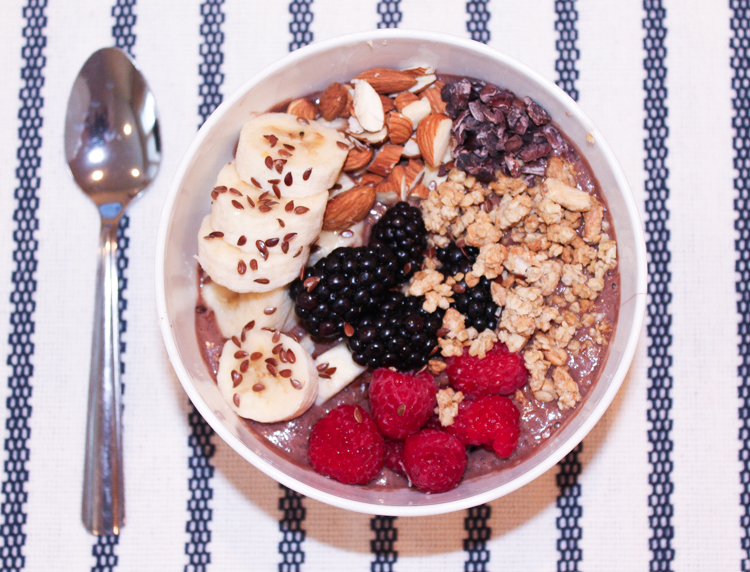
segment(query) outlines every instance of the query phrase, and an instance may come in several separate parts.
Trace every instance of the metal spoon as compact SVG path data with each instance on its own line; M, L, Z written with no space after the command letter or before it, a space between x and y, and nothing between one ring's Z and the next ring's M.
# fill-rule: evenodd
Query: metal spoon
M120 380L117 251L117 229L121 217L130 202L152 182L158 170L161 158L161 146L155 101L145 79L125 52L114 47L97 50L84 64L74 83L68 104L65 129L65 154L77 185L96 203L101 217L87 423L82 515L86 528L95 535L118 534L124 523L124 492L121 427L121 389Z

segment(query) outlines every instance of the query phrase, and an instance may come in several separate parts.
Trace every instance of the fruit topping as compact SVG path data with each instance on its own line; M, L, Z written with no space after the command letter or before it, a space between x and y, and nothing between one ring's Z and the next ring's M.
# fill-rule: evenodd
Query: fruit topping
M316 471L346 484L366 484L380 472L384 464L385 444L371 416L362 407L351 405L341 405L330 412L314 426L310 438L308 453L311 464Z
M432 429L425 429L405 439L403 455L405 470L412 484L422 491L428 493L437 493L446 492L456 487L462 479L465 471L468 459L464 446L459 439L443 431Z
M421 210L402 201L390 208L372 228L370 240L379 240L389 246L397 257L400 271L399 280L405 280L421 267L427 243L427 232L422 217Z
M370 409L379 429L383 435L392 439L403 439L419 430L427 422L436 406L436 396L437 387L432 375L425 371L415 376L380 367L373 372L369 388Z
M448 432L456 436L465 446L484 446L488 449L494 451L500 458L508 458L517 447L520 430L520 413L510 398L503 396L494 395L481 398L474 401L464 401L459 406L459 415L454 419L454 423L447 428Z
M496 343L492 349L487 352L484 359L469 355L468 349L464 349L463 355L447 358L446 362L447 366L445 370L453 387L463 393L465 397L474 398L497 394L508 395L523 387L528 380L528 372L525 366L523 356L519 353L510 353L504 343Z
M389 288L395 285L398 263L392 251L384 245L375 241L367 247L347 247L337 248L328 256L319 260L313 267L306 268L302 277L293 281L289 288L290 295L295 302L295 312L301 318L306 329L313 337L330 338L343 334L345 323L354 324L370 310L377 308L388 293Z
M404 442L400 440L385 439L385 452L384 465L389 469L395 473L404 476L406 475L404 465L403 456Z
M450 305L466 317L465 328L473 327L479 332L489 329L495 330L499 317L499 306L492 301L491 284L486 277L480 276L478 284L470 288L464 279L458 280L453 286L453 296L454 302ZM479 248L468 246L460 248L452 241L447 247L438 249L436 255L438 259L442 264L440 270L446 277L469 273L479 253Z
M347 341L355 363L372 367L396 367L402 370L418 368L425 364L437 347L437 331L442 325L442 311L430 313L422 309L424 297L405 297L401 292L389 292L385 299L381 301L373 313L367 314L353 325L353 332Z

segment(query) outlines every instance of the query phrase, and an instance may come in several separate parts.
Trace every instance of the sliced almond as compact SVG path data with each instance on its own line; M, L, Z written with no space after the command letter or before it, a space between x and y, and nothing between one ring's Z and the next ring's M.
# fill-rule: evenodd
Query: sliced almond
M361 141L364 141L371 144L377 144L382 142L386 140L388 136L388 129L384 126L380 131L373 133L364 130L359 133L350 132L351 136Z
M417 83L408 90L415 93L419 93L438 79L435 74L428 74L416 77Z
M431 86L422 93L421 97L426 99L430 102L432 113L445 113L446 106L446 102L442 98L441 94L441 90L435 86Z
M305 98L301 98L291 101L287 108L287 113L310 120L314 120L318 113L318 106L313 102Z
M395 109L395 104L393 99L385 95L380 95L380 99L383 106L384 111L386 114L394 109Z
M425 185L421 183L415 185L413 189L409 192L411 197L416 197L422 199L428 198L429 194L429 188Z
M435 71L435 69L430 67L415 67L417 68L404 69L403 72L410 75L410 76L415 78L429 74L433 74Z
M405 180L408 190L412 190L417 184L421 183L425 173L425 167L423 162L412 158L405 167Z
M399 185L393 181L389 178L385 179L373 188L376 192L376 198L378 202L386 206L391 206L401 200L401 189Z
M368 171L379 175L386 176L390 174L394 166L400 159L403 147L399 145L386 144L382 146L375 158L368 168Z
M437 167L441 162L448 148L451 134L452 120L447 116L443 114L431 114L422 121L417 129L416 140L422 155L426 163L433 167Z
M404 144L404 148L402 152L402 156L409 158L421 158L421 152L414 136Z
M324 119L331 121L338 117L341 117L346 108L349 96L347 88L342 84L337 82L333 82L324 90L319 99L319 110Z
M419 97L413 93L408 91L405 91L400 93L395 97L394 102L396 108L400 113L408 104L418 101Z
M384 112L383 105L378 94L370 84L364 80L353 80L354 85L353 104L354 114L359 122L366 131L373 132L377 132L384 128Z
M383 94L394 93L407 90L416 84L417 80L409 74L398 70L387 68L373 68L358 75L355 79L362 80L366 80L378 93Z
M410 118L415 129L423 119L432 113L430 101L426 99L419 99L411 103L402 109L400 112Z
M330 199L327 204L323 219L323 230L343 230L364 219L367 215L375 202L376 192L374 188L370 186L358 186L341 193Z
M343 167L343 171L348 172L356 171L361 169L368 165L373 156L373 150L368 146L358 144L350 150Z
M396 111L392 111L386 115L386 124L389 130L389 138L391 143L399 145L404 143L410 139L413 133L413 125L410 118Z
M381 176L374 173L370 173L368 172L361 176L359 180L360 185L369 185L374 186L379 184L385 178Z

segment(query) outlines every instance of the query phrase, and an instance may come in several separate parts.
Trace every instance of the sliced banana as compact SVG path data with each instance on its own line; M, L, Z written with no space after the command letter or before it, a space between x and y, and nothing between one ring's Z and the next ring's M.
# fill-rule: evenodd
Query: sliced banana
M322 354L314 361L319 372L318 393L316 404L320 406L347 386L363 372L366 368L355 363L345 343L341 343Z
M293 316L294 302L290 297L286 288L278 288L269 292L257 293L253 292L245 293L236 293L212 281L203 284L201 291L205 303L213 311L222 334L226 338L240 335L244 327L252 322L257 329L267 328L285 331L294 324Z
M322 231L316 243L312 248L308 261L308 265L312 265L335 250L340 247L351 247L362 246L364 242L364 221L361 221L342 231Z
M318 390L318 373L311 355L301 345L285 334L256 328L248 331L244 342L239 345L232 340L226 342L220 358L217 380L220 391L232 409L241 417L265 423L270 423L292 419L304 413L315 401Z
M258 181L277 178L281 181L280 188L282 196L293 198L305 197L328 190L335 182L347 156L350 146L343 134L314 120L308 120L284 113L265 113L247 121L241 131L236 156L237 170L243 181L251 182L253 177Z
M298 276L309 255L309 246L297 245L290 247L286 253L277 251L264 253L250 254L225 241L221 232L212 228L209 214L204 219L198 234L198 261L203 269L213 281L235 292L267 292L288 284Z
M327 201L329 196L327 191L301 198L277 197L273 190L274 186L280 190L275 178L255 180L260 187L242 180L233 161L222 168L217 178L211 214L211 225L213 229L223 232L225 241L245 252L258 254L258 240L262 241L269 251L280 251L293 245L308 245L313 242L320 232ZM285 238L289 239L289 246L284 247Z

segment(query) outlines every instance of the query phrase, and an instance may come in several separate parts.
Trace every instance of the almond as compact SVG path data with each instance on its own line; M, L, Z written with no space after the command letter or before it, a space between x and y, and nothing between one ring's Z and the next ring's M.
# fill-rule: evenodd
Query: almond
M416 134L416 140L423 157L427 164L433 167L439 166L448 148L451 134L452 120L447 116L443 114L430 114L420 122Z
M385 176L389 175L400 158L403 146L387 144L382 146L375 158L368 168L368 171L380 175Z
M327 204L323 219L323 230L345 230L366 217L375 202L376 192L374 188L370 186L358 186L341 193L330 199Z
M376 193L376 197L378 202L386 206L391 206L401 200L401 187L389 177L380 182L374 189Z
M373 186L378 184L385 178L381 176L373 173L365 173L359 180L360 185L369 185Z
M395 97L394 102L396 108L399 112L403 110L403 108L419 99L416 95L409 91L405 91L400 93Z
M313 102L305 98L301 98L291 101L287 108L287 113L310 120L315 119L318 113L318 106Z
M383 129L384 123L384 108L379 96L371 85L366 80L354 80L354 89L353 102L354 114L362 127L367 131L373 133L378 132Z
M348 90L343 84L337 82L333 82L323 91L319 99L319 106L320 112L325 120L330 121L341 116L346 109L349 95Z
M395 104L393 99L385 95L380 95L381 102L383 105L384 112L387 113L395 109Z
M427 186L419 182L410 192L410 196L415 197L422 198L420 199L428 198L430 192Z
M359 144L353 147L349 152L343 167L344 172L350 172L359 170L368 165L373 156L373 151L370 147Z
M389 130L389 138L391 143L399 145L404 143L410 139L413 133L413 125L411 120L404 115L396 111L391 111L386 117L386 124Z
M431 109L433 113L445 113L446 106L446 102L443 101L441 94L441 90L435 86L431 86L422 93L422 97L427 99L430 103Z
M415 78L428 74L432 74L435 70L431 68L419 67L418 68L414 68L402 70L404 74L405 73Z
M417 84L417 80L409 74L398 70L386 68L373 68L358 75L355 79L365 80L380 94L385 94L394 93L407 90Z
M425 171L424 163L420 160L410 159L405 168L405 179L407 187L411 190L415 185L420 184L424 177Z

